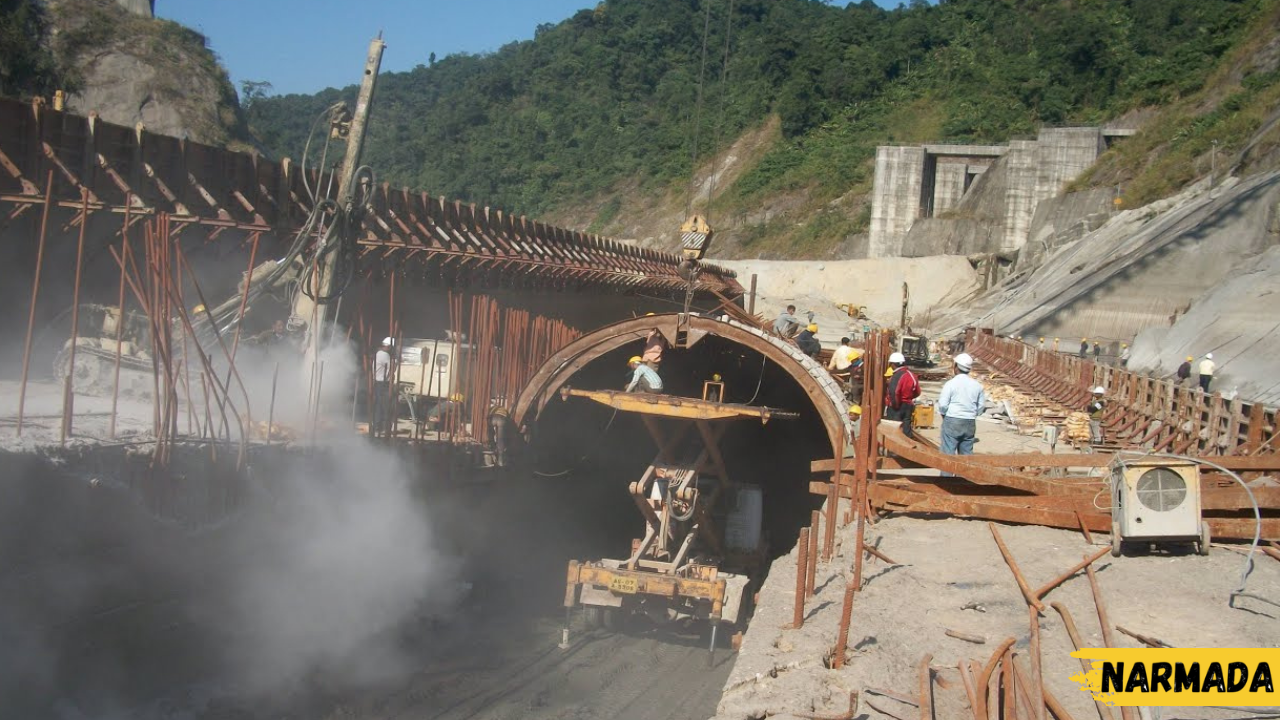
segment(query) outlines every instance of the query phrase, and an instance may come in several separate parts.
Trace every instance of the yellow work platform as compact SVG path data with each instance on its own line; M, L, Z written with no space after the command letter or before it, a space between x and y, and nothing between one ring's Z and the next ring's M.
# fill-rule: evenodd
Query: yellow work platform
M582 390L565 387L560 390L561 398L578 397L586 398L621 411L689 420L714 420L744 418L759 418L765 424L772 418L785 419L797 419L800 413L759 406L716 402L694 398L650 393L631 393L613 390Z

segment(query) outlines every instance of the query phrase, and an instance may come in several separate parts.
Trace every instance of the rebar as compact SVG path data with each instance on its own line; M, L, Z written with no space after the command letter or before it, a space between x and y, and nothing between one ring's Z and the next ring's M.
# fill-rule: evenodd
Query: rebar
M27 331L25 337L17 414L16 435L21 438L23 427L26 389L28 380L32 338L37 306L50 207L53 203L53 172L51 168L48 172L37 247L36 265L34 269Z
M74 393L75 365L78 336L79 301L83 263L83 254L86 229L88 222L88 188L81 186L82 205L77 245L76 265L74 276L70 343L67 376L64 383L63 413L60 437L60 444L65 446L67 436L71 434L73 428L74 406Z
M809 528L801 528L797 544L797 575L795 587L795 597L792 628L797 629L802 628L804 622L806 567L808 562Z

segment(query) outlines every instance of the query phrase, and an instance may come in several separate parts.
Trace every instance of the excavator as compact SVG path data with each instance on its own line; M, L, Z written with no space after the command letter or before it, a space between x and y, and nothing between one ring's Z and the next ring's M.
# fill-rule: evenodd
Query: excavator
M79 310L79 329L75 343L75 368L70 367L71 340L67 340L54 358L54 373L60 382L73 375L74 391L86 393L110 392L117 352L120 360L122 392L138 396L147 396L153 386L152 380L151 323L141 311L128 311L121 318L121 309L115 305L83 304ZM289 304L291 292L303 275L305 264L299 252L280 260L268 260L243 273L235 293L213 308L197 305L189 312L197 343L207 349L216 346L217 336L233 333L260 304ZM184 330L180 322L174 318L170 332L177 342L174 347L181 347ZM295 332L299 323L295 318L306 303L294 303L294 313L291 319ZM243 301L244 313L239 311Z

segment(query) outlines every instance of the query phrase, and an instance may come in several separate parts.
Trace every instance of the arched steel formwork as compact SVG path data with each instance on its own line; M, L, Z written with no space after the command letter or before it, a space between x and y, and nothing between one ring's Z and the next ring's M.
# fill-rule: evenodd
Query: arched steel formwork
M688 335L695 343L707 335L717 336L759 353L788 373L805 393L822 420L834 452L843 444L848 445L852 436L852 428L847 416L847 402L839 386L819 363L805 355L791 343L756 328L734 321L694 315L688 323ZM518 428L538 417L545 406L574 375L594 360L629 343L634 343L656 327L669 339L675 339L680 313L668 313L629 319L600 328L577 339L547 359L522 391L513 408L513 419Z

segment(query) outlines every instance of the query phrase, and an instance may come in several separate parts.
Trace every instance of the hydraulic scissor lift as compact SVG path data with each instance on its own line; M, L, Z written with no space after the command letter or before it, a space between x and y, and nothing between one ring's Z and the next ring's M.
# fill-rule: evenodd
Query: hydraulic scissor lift
M716 402L705 397L722 397L723 385L709 382L702 399L655 394L561 389L562 398L581 397L639 416L658 447L658 452L639 480L629 483L629 492L645 522L644 537L634 540L628 558L568 562L565 608L583 607L588 626L618 627L627 615L642 613L656 619L686 617L711 621L710 646L713 653L719 624L734 625L745 619L744 602L765 561L766 551L759 526L760 490L743 488L730 477L719 445L732 421L747 419L796 419L797 413L756 406ZM750 505L754 495L754 515L742 505ZM567 625L562 640L568 641Z

